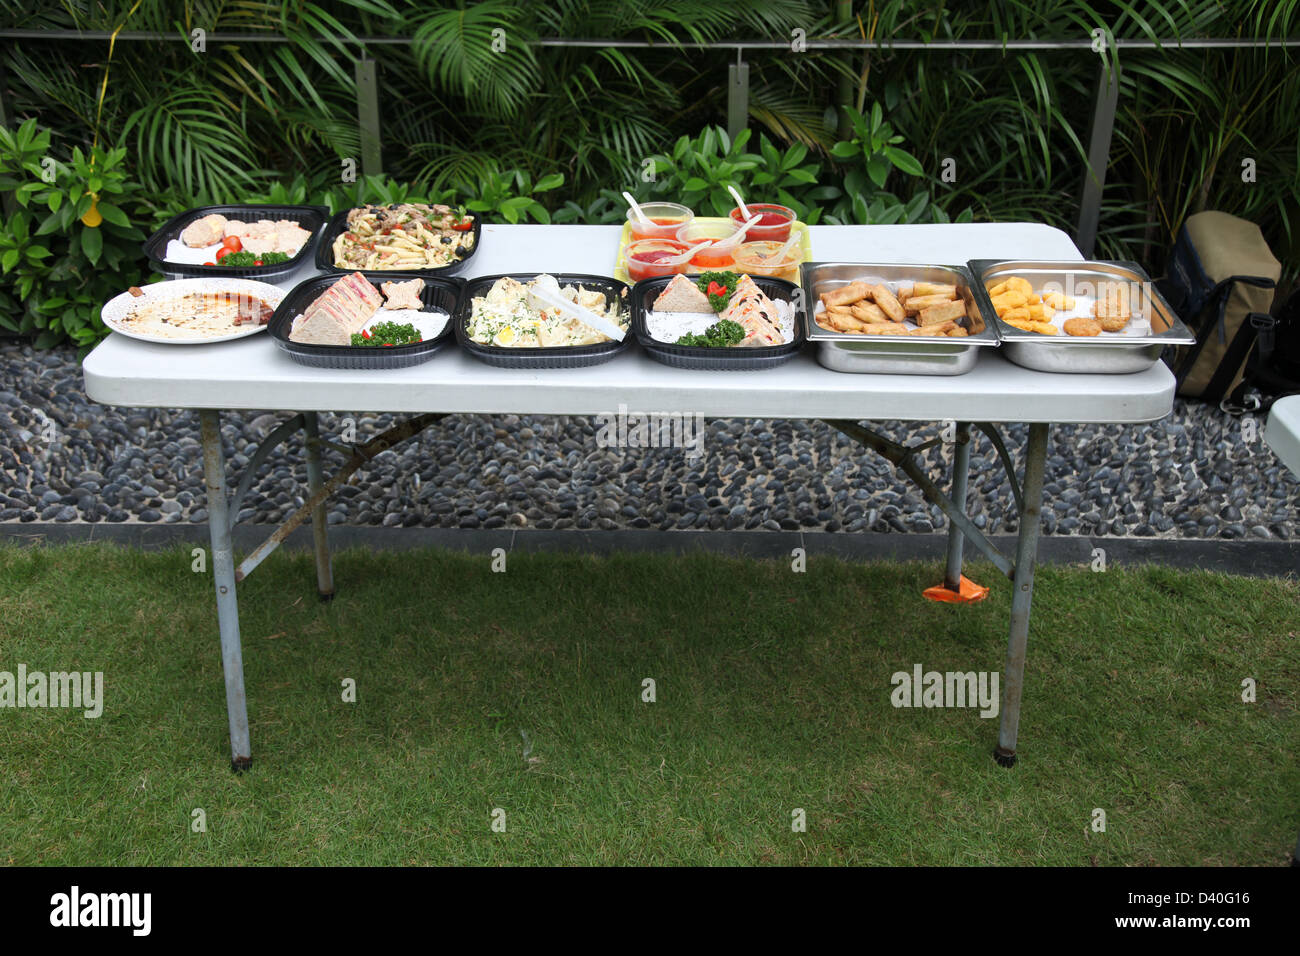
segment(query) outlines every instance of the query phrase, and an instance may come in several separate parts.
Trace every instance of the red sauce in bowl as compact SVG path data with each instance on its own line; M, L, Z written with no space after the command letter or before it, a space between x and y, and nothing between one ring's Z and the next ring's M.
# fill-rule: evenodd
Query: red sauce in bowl
M626 255L626 263L629 276L634 282L653 276L670 275L686 271L687 262L665 265L660 264L663 260L681 256L689 247L685 244L674 240L648 239L628 244Z
M748 203L751 216L760 215L760 220L746 232L746 241L771 241L784 242L789 236L791 225L796 218L794 211L786 207L775 204L759 203ZM740 225L747 221L737 206L731 210L730 217Z

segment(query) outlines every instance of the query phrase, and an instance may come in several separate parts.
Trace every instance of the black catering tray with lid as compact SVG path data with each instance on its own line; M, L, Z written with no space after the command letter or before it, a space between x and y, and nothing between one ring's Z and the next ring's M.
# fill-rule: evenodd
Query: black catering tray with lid
M464 287L463 280L452 278L432 278L409 273L392 272L383 277L365 277L378 289L383 281L404 281L419 277L425 283L420 298L425 309L435 309L447 313L448 319L439 335L432 339L404 346L353 346L319 345L294 342L289 339L293 319L344 275L313 276L297 285L283 300L269 321L268 331L274 342L297 363L314 367L345 369L392 369L408 367L427 361L452 341L452 331Z
M554 272L550 273L519 273L478 277L466 281L458 315L455 319L455 334L460 347L477 359L493 366L524 369L572 368L592 366L609 361L632 344L634 337L630 327L621 342L611 340L593 345L525 348L484 345L473 341L468 335L467 324L472 317L473 301L476 296L485 296L497 280L508 277L525 284L544 274L552 275L560 286L572 285L603 293L607 299L620 302L625 315L629 315L630 305L629 285L611 277L586 274Z
M803 292L795 283L775 277L750 275L756 286L770 299L788 302L794 307L792 342L769 346L745 347L723 347L685 346L653 339L648 330L647 316L654 301L675 276L659 276L641 280L632 290L632 328L641 347L655 360L673 367L713 371L728 370L761 370L781 365L795 357L806 340L803 318ZM721 318L716 314L707 323L712 324Z
M248 278L271 282L287 277L304 264L312 261L321 232L329 213L327 207L311 205L230 204L199 207L179 214L168 221L144 242L143 251L152 268L170 278L200 278L205 277ZM304 246L286 262L273 265L238 267L222 265L219 261L214 266L165 260L169 240L179 240L184 229L195 221L211 214L217 214L243 222L253 222L263 219L274 221L284 219L295 221L311 234Z

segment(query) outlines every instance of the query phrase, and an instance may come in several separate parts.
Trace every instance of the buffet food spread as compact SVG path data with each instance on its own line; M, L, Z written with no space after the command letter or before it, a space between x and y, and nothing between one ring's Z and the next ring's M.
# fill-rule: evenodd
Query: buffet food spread
M465 280L452 278L482 246L481 219L442 203L365 204L340 210L330 220L324 207L239 205L195 209L175 217L146 242L146 253L168 280L129 290L104 306L104 320L114 331L147 341L189 345L224 341L272 328L272 340L293 361L344 368L389 368L431 359L454 337L469 354L491 364L518 367L578 367L611 360L634 338L650 358L667 364L710 371L759 371L790 360L809 342L822 366L846 373L948 375L968 373L985 348L999 348L1012 362L1049 371L1124 373L1150 367L1164 347L1193 339L1136 264L978 260L962 264L814 263L810 229L791 208L763 201L735 207L726 217L697 217L688 206L662 201L630 207L607 276L532 274ZM314 254L317 273L286 294L256 278L283 278Z

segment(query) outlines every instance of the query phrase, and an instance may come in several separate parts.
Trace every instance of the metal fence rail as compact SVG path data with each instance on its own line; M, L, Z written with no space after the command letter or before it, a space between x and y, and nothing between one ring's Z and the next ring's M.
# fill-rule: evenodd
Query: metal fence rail
M1102 57L1089 115L1088 150L1080 196L1075 242L1086 257L1093 254L1118 99L1118 84L1107 59ZM653 50L735 50L737 61L728 64L728 128L733 137L748 124L748 65L742 61L744 51L790 51L790 40L737 39L711 42L547 37L521 41L538 48L611 48ZM808 38L800 41L805 52L847 52L855 51L945 53L964 51L1014 53L1049 51L1087 52L1096 56L1093 39L1061 40L1018 39L988 40L935 39L931 40ZM382 174L381 138L377 96L377 63L367 55L368 46L413 46L413 38L392 36L339 36L332 39L360 48L354 64L363 175ZM1245 38L1133 39L1107 37L1106 48L1115 52L1138 51L1231 49L1283 49L1300 47L1300 38L1268 39ZM115 35L109 31L0 29L0 39L82 42L110 41ZM204 40L219 43L293 43L292 37L271 33L207 33ZM124 30L116 34L117 42L191 42L186 34ZM3 91L0 87L0 125L9 123Z

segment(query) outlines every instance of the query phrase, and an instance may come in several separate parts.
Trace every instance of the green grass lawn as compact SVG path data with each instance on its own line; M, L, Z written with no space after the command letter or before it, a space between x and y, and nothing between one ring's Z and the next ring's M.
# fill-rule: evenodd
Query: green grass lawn
M309 555L276 554L240 588L254 765L246 775L232 774L211 576L192 572L189 551L143 553L104 546L0 547L0 670L103 670L106 705L97 721L66 710L0 709L0 864L1049 864L1062 865L1283 864L1300 828L1298 585L1164 569L1040 569L1031 632L1018 766L1006 771L991 760L998 722L961 709L894 709L890 676L920 663L928 670L1002 670L1011 588L986 565L969 569L993 594L979 606L936 606L919 595L940 576L937 565L849 564L813 555L803 575L783 563L698 557L512 555L506 573L491 573L490 558L433 551L336 555L337 600L319 604ZM1257 702L1241 702L1243 677L1258 681ZM807 832L791 832L793 809L806 810ZM642 702L642 679L656 680L657 702ZM1106 810L1106 832L1090 830L1094 807ZM207 832L191 832L193 809L205 810ZM343 679L356 680L357 702L342 701ZM505 810L506 832L490 829L493 808Z

